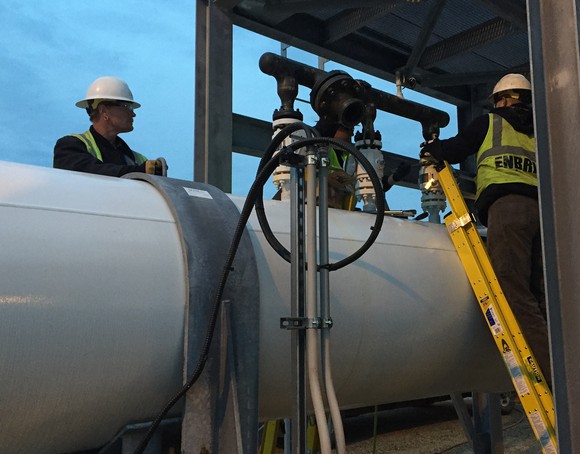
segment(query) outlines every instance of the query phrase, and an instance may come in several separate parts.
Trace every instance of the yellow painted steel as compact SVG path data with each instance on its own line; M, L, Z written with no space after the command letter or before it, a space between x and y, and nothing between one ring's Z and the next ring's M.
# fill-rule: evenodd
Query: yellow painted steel
M265 423L262 434L259 454L275 454L276 450L276 444L281 421L282 420L270 420ZM307 430L306 435L307 449L309 453L315 454L320 452L320 446L318 430L314 417L308 417Z
M312 416L308 417L307 430L306 434L307 436L307 449L309 453L315 454L320 452L320 443L318 430L315 418Z
M269 420L264 425L259 453L260 454L274 454L276 451L276 443L281 420Z
M439 182L445 193L452 212L445 216L445 222L486 321L509 372L516 391L536 436L540 442L544 453L548 454L557 453L557 443L555 425L555 415L552 394L530 348L524 338L517 321L502 291L472 216L457 185L452 169L448 162L437 164Z

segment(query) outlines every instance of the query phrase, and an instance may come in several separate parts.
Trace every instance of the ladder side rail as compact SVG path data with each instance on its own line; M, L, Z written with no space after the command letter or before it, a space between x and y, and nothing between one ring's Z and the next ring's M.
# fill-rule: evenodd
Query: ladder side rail
M555 417L552 395L520 328L502 291L472 216L458 188L450 166L447 162L437 168L440 183L445 193L452 211L444 218L456 249L497 346L508 369L513 382L532 427L545 452L556 452Z
M517 360L517 365L522 372L516 375L517 381L514 381L514 385L521 399L527 399L535 394L534 400L542 401L542 407L550 419L550 423L554 426L554 414L553 405L549 390L539 367L534 370L535 358L528 346L516 320L508 305L503 294L494 290L489 278L477 257L475 250L467 234L462 228L451 234L460 258L483 314L494 337L495 343L506 360L506 354L511 360L509 366L514 367L513 359ZM510 353L515 356L512 360Z

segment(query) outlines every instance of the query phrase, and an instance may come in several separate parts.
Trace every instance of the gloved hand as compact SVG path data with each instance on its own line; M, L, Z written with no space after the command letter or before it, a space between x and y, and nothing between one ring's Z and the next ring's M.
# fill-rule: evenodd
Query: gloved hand
M145 171L147 174L151 174L163 176L167 176L167 171L168 167L166 162L164 158L158 158L154 160L147 160L145 163Z
M431 155L431 153L423 149L420 150L419 156L421 160L426 160L434 162L438 161Z
M400 181L403 178L409 173L411 167L409 163L404 161L402 161L395 170L392 175L392 179L396 182Z
M399 181L403 178L409 173L411 166L406 161L402 161L394 171L392 174L387 175L383 176L382 181L383 189L386 193L395 183Z
M441 143L439 139L433 139L429 141L420 144L421 149L419 154L420 158L425 159L436 162L440 160L439 156L442 151L441 147Z

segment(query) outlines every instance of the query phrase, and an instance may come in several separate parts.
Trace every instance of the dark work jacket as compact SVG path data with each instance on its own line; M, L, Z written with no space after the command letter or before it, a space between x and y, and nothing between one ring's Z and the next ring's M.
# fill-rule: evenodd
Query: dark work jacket
M435 141L425 146L423 150L428 152L438 160L445 160L452 164L462 162L469 156L477 153L485 138L489 127L489 115L485 114L476 118L462 131L457 135L449 139ZM518 194L538 199L537 187L520 183L507 183L505 184L493 184L487 187L480 195L475 204L478 217L482 225L487 225L487 214L490 206L500 197L510 194ZM492 109L491 113L499 115L509 122L516 131L532 136L534 132L533 123L533 113L530 107L524 104L516 104L512 106Z
M134 164L129 164L133 159L133 153L127 144L119 137L116 138L116 145L115 147L106 139L102 136L91 125L90 130L101 153L103 159L102 163L88 152L84 143L76 137L72 136L64 136L57 141L54 150L53 167L63 169L117 177L133 172L145 172L145 164L138 165Z

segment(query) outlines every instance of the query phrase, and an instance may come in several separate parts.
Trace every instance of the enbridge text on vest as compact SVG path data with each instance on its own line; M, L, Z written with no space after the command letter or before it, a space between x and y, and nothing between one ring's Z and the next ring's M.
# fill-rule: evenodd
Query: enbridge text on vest
M496 168L503 168L519 170L535 174L537 173L536 163L530 159L518 156L510 155L502 155L496 157L494 161Z

